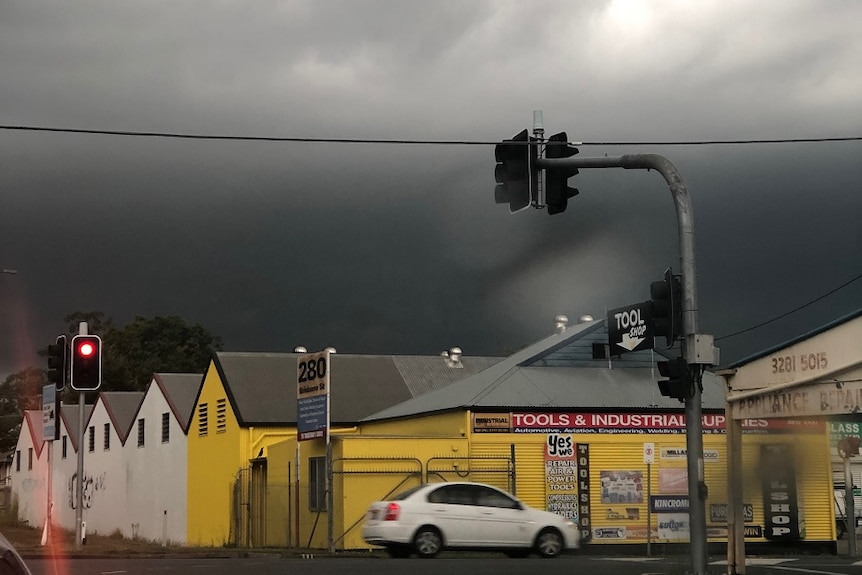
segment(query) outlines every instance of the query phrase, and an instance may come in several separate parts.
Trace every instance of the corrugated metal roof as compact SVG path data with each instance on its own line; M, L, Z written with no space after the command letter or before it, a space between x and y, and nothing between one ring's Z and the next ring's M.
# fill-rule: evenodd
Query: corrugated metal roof
M203 374L156 373L153 380L161 389L174 414L184 431L187 433L198 392L202 383Z
M426 393L440 389L484 370L500 362L504 358L494 357L469 357L461 356L460 361L454 362L442 356L393 356L393 362L406 383L412 397L417 397Z
M436 356L351 355L338 353L331 356L330 374L331 412L330 417L333 424L353 424L372 413L407 400L431 388L437 388L478 372L499 359L462 357L463 368L449 368L442 357ZM298 353L256 353L214 352L214 363L227 389L233 409L242 425L287 425L296 423L296 378Z
M363 421L408 417L421 414L471 408L491 409L496 408L648 408L680 409L683 405L679 401L661 396L656 382L659 377L652 367L655 363L653 354L648 350L610 359L592 359L592 344L608 341L603 319L572 326L562 333L556 333L517 352L508 358L475 375L454 384L368 416ZM724 409L724 387L722 378L708 372L704 376L703 408ZM584 346L589 346L590 356L586 355Z
M144 396L144 392L114 391L116 392L101 392L97 401L102 401L111 420L123 444L125 443Z
M29 429L32 444L38 457L40 457L43 445L44 445L43 428L43 414L41 410L25 410L24 417L27 421L26 427Z
M68 434L74 450L78 450L79 431L78 428L80 419L79 416L80 405L76 404L61 404L61 416L65 422ZM84 404L84 426L89 419L93 409L93 404Z

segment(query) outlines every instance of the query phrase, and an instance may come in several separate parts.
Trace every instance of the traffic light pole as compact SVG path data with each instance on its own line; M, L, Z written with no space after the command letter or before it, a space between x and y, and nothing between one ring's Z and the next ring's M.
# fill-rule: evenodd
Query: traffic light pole
M85 423L85 392L79 390L78 405L78 441L77 468L75 520L75 549L81 552L83 543L83 501L84 447ZM88 335L88 326L87 322L79 322L79 335Z
M663 177L671 190L676 210L679 235L682 279L683 353L689 364L712 364L713 360L702 360L700 350L694 349L698 327L693 218L690 196L680 173L672 163L662 156L654 154L632 154L615 157L593 157L550 159L540 158L537 162L538 168L615 168L657 170ZM687 463L689 502L690 541L693 574L700 575L707 574L707 554L705 509L706 487L704 480L703 440L702 431L702 391L698 369L697 384L693 386L693 395L685 400Z

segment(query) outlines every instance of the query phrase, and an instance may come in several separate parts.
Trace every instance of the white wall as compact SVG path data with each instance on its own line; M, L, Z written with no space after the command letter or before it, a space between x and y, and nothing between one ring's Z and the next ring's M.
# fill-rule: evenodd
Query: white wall
M72 531L76 529L75 519L77 455L73 438L78 436L78 429L71 430L66 427L65 420L61 420L60 439L54 442L52 457L53 465L53 498L54 502L53 515L54 524ZM63 458L63 448L64 436L66 444L66 456ZM62 409L78 409L77 405L63 407Z
M125 456L128 468L127 489L127 520L122 532L128 537L134 536L156 541L182 544L186 542L187 486L187 439L159 386L153 381L148 389L125 446ZM145 439L143 447L138 447L137 419L145 419ZM162 415L168 413L168 442L162 442Z
M102 535L110 535L127 523L127 474L123 446L110 418L101 395L94 405L92 413L86 427L83 441L84 462L83 519L86 523L87 534L96 533ZM109 431L110 443L108 450L104 449L104 428L107 423ZM89 448L90 428L94 428L93 452Z
M42 415L41 411L28 411L23 420L11 469L11 487L13 502L17 502L19 519L34 527L43 527L47 511L47 448L42 448L41 434ZM29 468L28 452L32 448L32 468ZM37 425L39 429L30 429Z

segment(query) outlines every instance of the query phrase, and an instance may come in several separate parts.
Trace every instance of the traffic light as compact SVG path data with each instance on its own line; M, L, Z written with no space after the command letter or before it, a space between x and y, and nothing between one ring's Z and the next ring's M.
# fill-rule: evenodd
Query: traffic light
M682 332L682 293L680 276L674 276L670 268L665 271L665 279L651 283L650 287L652 314L654 325L654 333L656 337L662 336L666 337L667 347L670 348Z
M497 183L495 190L495 203L509 203L510 212L514 213L530 206L538 192L538 171L537 162L538 152L535 138L529 138L526 128L509 140L505 140L501 143L496 145L495 150L496 165L495 170L495 179Z
M568 179L579 173L577 168L545 167L545 191L548 214L552 215L564 212L567 206L567 199L576 196L579 192L576 188L572 188L567 185ZM568 140L566 132L562 132L549 137L545 150L545 159L567 158L578 154L578 149L567 144Z
M681 357L657 362L659 372L662 377L669 378L657 382L662 396L683 400L692 396L693 377L685 358Z
M67 339L65 335L61 335L57 337L55 344L49 344L48 349L48 360L47 358L48 368L47 376L49 382L55 384L57 390L61 390L65 387L67 376Z
M101 340L99 336L93 335L78 335L72 338L71 353L71 372L70 383L72 388L79 391L90 391L98 389L101 383Z

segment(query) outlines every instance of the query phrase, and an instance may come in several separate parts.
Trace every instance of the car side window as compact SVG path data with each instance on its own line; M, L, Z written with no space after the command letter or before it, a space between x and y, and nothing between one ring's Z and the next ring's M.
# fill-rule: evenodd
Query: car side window
M435 503L461 505L475 505L474 501L469 491L464 486L458 485L445 485L428 494L428 502Z
M481 506L511 509L516 509L520 508L520 504L515 500L503 493L486 487L481 487L477 489L477 504Z

